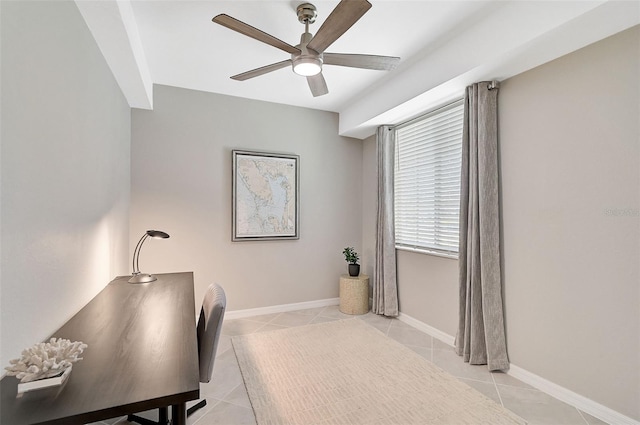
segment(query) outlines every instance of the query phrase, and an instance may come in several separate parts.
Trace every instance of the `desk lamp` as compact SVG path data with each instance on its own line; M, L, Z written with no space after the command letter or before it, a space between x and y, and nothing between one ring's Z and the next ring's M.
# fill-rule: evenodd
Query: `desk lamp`
M148 237L165 239L170 237L169 234L162 231L154 230L147 230L141 238L137 244L133 254L133 272L131 277L128 282L131 283L143 283L152 282L158 279L154 275L141 273L139 269L139 257L141 248L144 242Z

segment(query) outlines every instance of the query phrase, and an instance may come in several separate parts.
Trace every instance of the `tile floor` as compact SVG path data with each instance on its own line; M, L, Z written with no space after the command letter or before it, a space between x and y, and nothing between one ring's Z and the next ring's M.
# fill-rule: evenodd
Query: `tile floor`
M466 364L454 353L453 348L397 319L391 319L369 313L356 317L418 353L425 358L526 420L531 425L597 425L603 422L534 388L504 373L490 373L485 366L473 366ZM217 354L212 381L207 384L201 384L201 396L207 398L207 405L187 419L190 425L250 425L256 423L231 343L231 336L268 331L354 317L340 312L337 305L291 312L278 313L225 321ZM117 418L100 424L128 425L126 418ZM151 419L156 415L154 411L143 414Z

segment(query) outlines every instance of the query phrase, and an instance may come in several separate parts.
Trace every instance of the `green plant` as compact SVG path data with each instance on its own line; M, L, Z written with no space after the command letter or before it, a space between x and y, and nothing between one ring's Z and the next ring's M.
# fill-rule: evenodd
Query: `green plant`
M345 260L350 264L358 264L359 259L359 255L358 254L354 249L353 247L345 247L343 251L344 257L345 255Z

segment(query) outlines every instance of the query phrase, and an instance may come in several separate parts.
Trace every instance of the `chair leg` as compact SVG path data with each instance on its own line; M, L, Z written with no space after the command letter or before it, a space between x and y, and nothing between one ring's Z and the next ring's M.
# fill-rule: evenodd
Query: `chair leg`
M188 417L196 411L205 406L206 404L206 399L204 399L202 400L193 406L187 409L187 417Z

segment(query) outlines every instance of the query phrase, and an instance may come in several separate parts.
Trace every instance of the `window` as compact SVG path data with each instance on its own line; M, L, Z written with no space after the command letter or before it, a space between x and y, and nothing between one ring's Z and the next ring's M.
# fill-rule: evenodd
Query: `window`
M395 228L396 248L415 250L457 257L458 247L460 187L461 147L463 124L463 101L459 100L428 114L396 127L396 142L394 188L395 196Z

